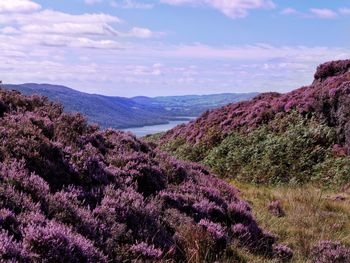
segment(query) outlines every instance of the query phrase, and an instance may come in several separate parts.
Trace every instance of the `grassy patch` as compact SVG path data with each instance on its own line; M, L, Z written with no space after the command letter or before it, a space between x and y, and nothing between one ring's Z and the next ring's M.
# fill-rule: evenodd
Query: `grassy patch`
M266 229L279 236L279 242L287 245L294 250L294 258L292 262L310 262L310 252L315 243L321 240L338 240L347 245L350 245L350 194L345 192L324 191L309 185L294 188L286 186L276 187L260 186L233 181L232 183L241 190L241 197L250 203L257 219L260 225ZM272 215L267 208L268 204L275 200L279 200L286 214L284 217L277 217ZM243 251L244 256L248 262L274 262L264 259L255 257Z

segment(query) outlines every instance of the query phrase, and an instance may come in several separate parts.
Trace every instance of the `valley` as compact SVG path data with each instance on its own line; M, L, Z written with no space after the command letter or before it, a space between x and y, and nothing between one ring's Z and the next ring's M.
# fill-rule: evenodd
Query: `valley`
M35 94L48 97L51 100L61 103L67 112L79 112L88 118L90 123L95 123L104 128L116 128L120 129L141 127L145 126L162 125L166 126L180 118L189 116L194 117L198 116L207 110L226 105L227 104L252 98L258 93L231 93L207 95L176 96L160 97L138 97L128 98L85 93L64 86L44 84L27 83L19 85L3 85L4 89L15 90L27 95L33 95ZM164 131L164 127L160 127L159 131Z
M133 260L144 262L274 262L350 263L350 196L349 187L350 179L349 138L348 133L350 110L350 60L326 62L318 67L312 84L285 94L264 93L250 100L235 103L203 113L200 117L164 132L137 139L133 134L111 129L104 130L89 124L83 115L64 111L63 106L40 96L25 96L16 91L0 90L0 150L2 161L0 165L0 221L2 246L0 253L1 258L14 258L26 263L33 257L49 257L51 261L114 262Z
M350 1L205 0L0 0L0 263L350 263L350 48L349 43Z

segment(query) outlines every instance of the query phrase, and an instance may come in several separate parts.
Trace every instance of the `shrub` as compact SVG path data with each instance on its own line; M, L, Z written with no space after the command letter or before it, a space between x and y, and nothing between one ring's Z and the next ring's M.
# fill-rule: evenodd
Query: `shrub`
M5 262L30 262L29 257L29 256L23 248L21 244L13 240L13 237L9 236L6 231L2 230L0 230L0 241L1 239L0 246L0 261Z
M282 217L286 214L285 213L281 205L281 202L278 200L274 200L276 201L271 201L268 205L268 209L270 212L272 214L278 217Z
M320 241L319 243L315 245L312 251L312 258L313 262L318 263L339 263L350 262L350 248L348 248L341 244L340 242L336 241Z
M321 183L326 179L326 175L321 167L328 168L331 172L333 167L337 167L334 163L330 166L322 165L324 163L330 164L329 158L340 160L332 156L331 148L335 141L334 130L326 125L320 124L316 121L306 119L297 113L291 113L286 120L278 118L270 123L268 126L264 126L245 135L236 132L230 135L217 147L212 149L204 161L209 166L220 175L256 183L274 184L283 183L303 183L313 181ZM332 170L337 174L333 175L337 180L332 181L332 185L339 185L345 181L342 177L340 169L336 171ZM350 164L350 160L344 157L344 163ZM285 127L284 122L288 121L289 125Z
M273 249L274 256L282 261L288 261L292 259L293 255L293 251L288 247L284 245L275 245Z
M39 226L29 225L24 231L24 238L23 243L25 248L36 254L44 262L92 262L107 262L107 260L94 246L92 242L79 235L72 232L69 228L53 222L48 222L46 226Z
M143 242L138 244L130 246L130 252L139 259L151 259L155 260L160 259L162 255L162 251L160 249L156 249L153 245L147 245L147 244Z

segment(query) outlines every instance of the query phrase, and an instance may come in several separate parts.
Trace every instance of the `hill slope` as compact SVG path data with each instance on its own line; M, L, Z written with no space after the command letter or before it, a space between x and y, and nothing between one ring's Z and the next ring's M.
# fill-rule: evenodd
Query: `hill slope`
M37 94L48 97L50 100L62 103L64 106L66 111L73 112L79 112L87 116L90 122L97 123L103 127L122 128L167 123L168 117L165 116L165 112L162 108L155 106L147 106L143 104L141 105L128 98L118 97L111 97L80 92L63 86L50 85L44 84L24 84L20 85L6 85L6 88L17 90L27 95Z
M188 262L194 258L199 262L221 261L222 256L231 261L240 256L231 250L238 246L265 257L291 258L292 250L282 245L276 245L275 237L259 227L248 204L238 198L238 190L218 179L201 166L193 163L179 161L128 134L109 129L104 131L89 125L82 116L64 113L60 105L51 103L46 99L36 96L27 97L18 93L0 90L0 262L13 262Z
M337 184L342 185L350 182L350 165L348 156L350 152L350 60L325 63L319 66L315 75L315 79L312 85L303 87L286 94L270 93L261 94L250 101L236 103L214 110L207 112L187 125L181 125L171 130L162 136L160 140L161 147L175 154L179 157L205 163L219 174L252 182L274 183L287 182L305 182L314 181L324 184Z
M32 84L28 83L20 85L6 85L5 88L19 91L27 95L37 94L45 96L54 101L61 102L64 106L66 111L73 112L79 112L85 115L90 122L99 124L102 127L122 128L137 127L149 125L165 124L174 117L181 116L198 116L206 110L225 105L231 102L252 98L257 93L237 94L224 94L197 96L155 97L157 98L141 97L129 98L105 96L80 92L63 86L43 84Z

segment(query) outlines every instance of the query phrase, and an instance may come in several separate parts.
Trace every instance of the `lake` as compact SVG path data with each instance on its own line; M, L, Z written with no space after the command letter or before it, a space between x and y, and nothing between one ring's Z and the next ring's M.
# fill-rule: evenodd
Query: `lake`
M142 137L150 134L154 134L162 132L164 132L173 128L178 125L182 124L187 123L196 118L197 117L181 117L181 120L173 120L168 122L170 123L166 124L163 124L147 126L132 128L121 129L123 130L121 131L131 132L137 136L138 137ZM188 118L185 121L184 118Z

